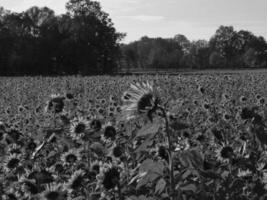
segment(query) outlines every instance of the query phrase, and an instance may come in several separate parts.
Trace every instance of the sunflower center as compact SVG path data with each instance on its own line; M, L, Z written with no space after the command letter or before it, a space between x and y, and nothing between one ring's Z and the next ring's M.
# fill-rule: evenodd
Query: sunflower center
M104 134L105 137L108 138L114 138L116 135L116 131L114 127L113 126L110 126L106 127Z
M105 173L105 176L103 182L104 187L108 190L109 190L115 187L117 184L118 183L120 174L119 173L117 169L115 168L113 168L111 169Z
M18 166L19 162L19 159L13 158L15 159L11 159L8 163L7 166L9 169L13 169Z
M75 133L79 133L77 134L83 133L86 129L86 125L82 123L79 123L75 128Z
M121 156L123 152L121 147L120 146L116 146L113 150L113 155L116 157L120 157Z
M137 104L137 109L139 113L143 113L146 109L147 110L148 107L152 107L153 105L152 106L153 98L153 94L149 93L144 95L140 98L140 99Z
M224 147L221 151L221 157L224 158L231 158L233 154L233 149L231 147L228 146Z
M57 200L57 198L58 198L60 194L56 191L52 191L48 193L45 195L45 196L47 200Z
M28 181L26 182L25 183L25 184L27 188L28 191L32 194L37 194L38 192L38 188L32 183Z
M70 154L66 156L66 161L70 163L74 163L77 159L77 158L74 154Z
M77 176L79 177L75 178L71 185L71 188L75 190L76 189L77 189L81 186L82 186L83 177L81 176Z
M100 170L100 166L97 164L96 164L92 167L92 171L93 169L96 173L97 171L97 175L98 174Z

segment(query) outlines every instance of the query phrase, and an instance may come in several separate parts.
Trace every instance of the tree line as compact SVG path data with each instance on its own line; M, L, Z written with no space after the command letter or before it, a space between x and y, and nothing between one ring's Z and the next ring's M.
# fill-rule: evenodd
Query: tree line
M123 56L121 60L121 68L126 69L198 69L217 68L224 69L255 68L267 68L267 44L264 38L260 36L259 37L248 31L243 30L237 31L231 26L220 26L216 31L209 41L204 40L190 41L184 35L178 34L171 38L151 38L144 36L140 40L121 46L122 54Z
M37 7L33 7L23 12L19 13L11 12L0 7L0 75L48 75L93 74L110 73L115 71L120 53L119 42L125 35L117 32L108 14L102 11L99 2L88 0L70 0L66 5L66 13L61 15L55 15L54 11L46 7L41 8Z
M221 26L211 38L209 41L204 40L192 41L188 40L184 35L178 34L171 38L151 38L144 36L140 40L127 44L120 44L126 34L117 32L111 19L107 13L103 11L99 2L88 0L69 0L66 4L66 13L57 16L54 11L46 7L41 8L34 6L23 12L18 13L9 11L0 6L0 76L7 75L15 76L20 75L68 75L79 74L83 75L96 74L112 74L124 69L195 69L216 68L267 67L267 44L264 38L256 36L251 32L242 30L237 31L231 26Z

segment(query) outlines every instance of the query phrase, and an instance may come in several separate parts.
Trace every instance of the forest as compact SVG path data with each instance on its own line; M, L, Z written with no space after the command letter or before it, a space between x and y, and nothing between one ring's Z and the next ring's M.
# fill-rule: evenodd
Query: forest
M66 5L66 13L57 16L52 9L45 7L32 7L25 11L20 13L12 12L1 7L0 10L0 75L5 76L38 75L70 75L113 74L124 70L136 69L140 70L153 69L190 69L228 69L251 68L267 68L267 44L265 38L253 34L252 32L244 30L236 30L231 26L220 26L209 40L203 40L191 41L185 36L181 34L177 34L172 38L150 38L146 36L137 41L132 42L128 44L123 44L122 39L127 35L117 31L113 22L108 13L103 11L99 2L88 0L70 0Z

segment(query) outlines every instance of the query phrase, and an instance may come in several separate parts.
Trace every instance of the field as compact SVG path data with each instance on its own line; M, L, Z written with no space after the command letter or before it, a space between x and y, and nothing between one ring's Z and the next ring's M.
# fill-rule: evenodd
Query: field
M238 73L203 73L172 75L110 76L76 77L1 77L0 85L0 199L45 199L49 200L80 199L123 199L127 200L180 199L184 200L203 199L266 199L267 187L267 133L266 129L267 109L266 105L267 95L267 73L262 71Z

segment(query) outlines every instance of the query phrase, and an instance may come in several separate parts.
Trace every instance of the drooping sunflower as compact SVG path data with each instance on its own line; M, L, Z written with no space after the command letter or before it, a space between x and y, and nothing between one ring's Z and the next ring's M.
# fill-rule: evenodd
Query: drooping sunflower
M122 107L122 111L126 118L128 120L136 117L136 116L145 114L150 120L152 120L152 116L155 111L157 110L157 106L159 105L160 101L158 97L156 96L155 91L153 88L152 84L148 83L141 83L132 84L130 85L130 89L124 93L122 97L122 101L124 102L124 106Z

